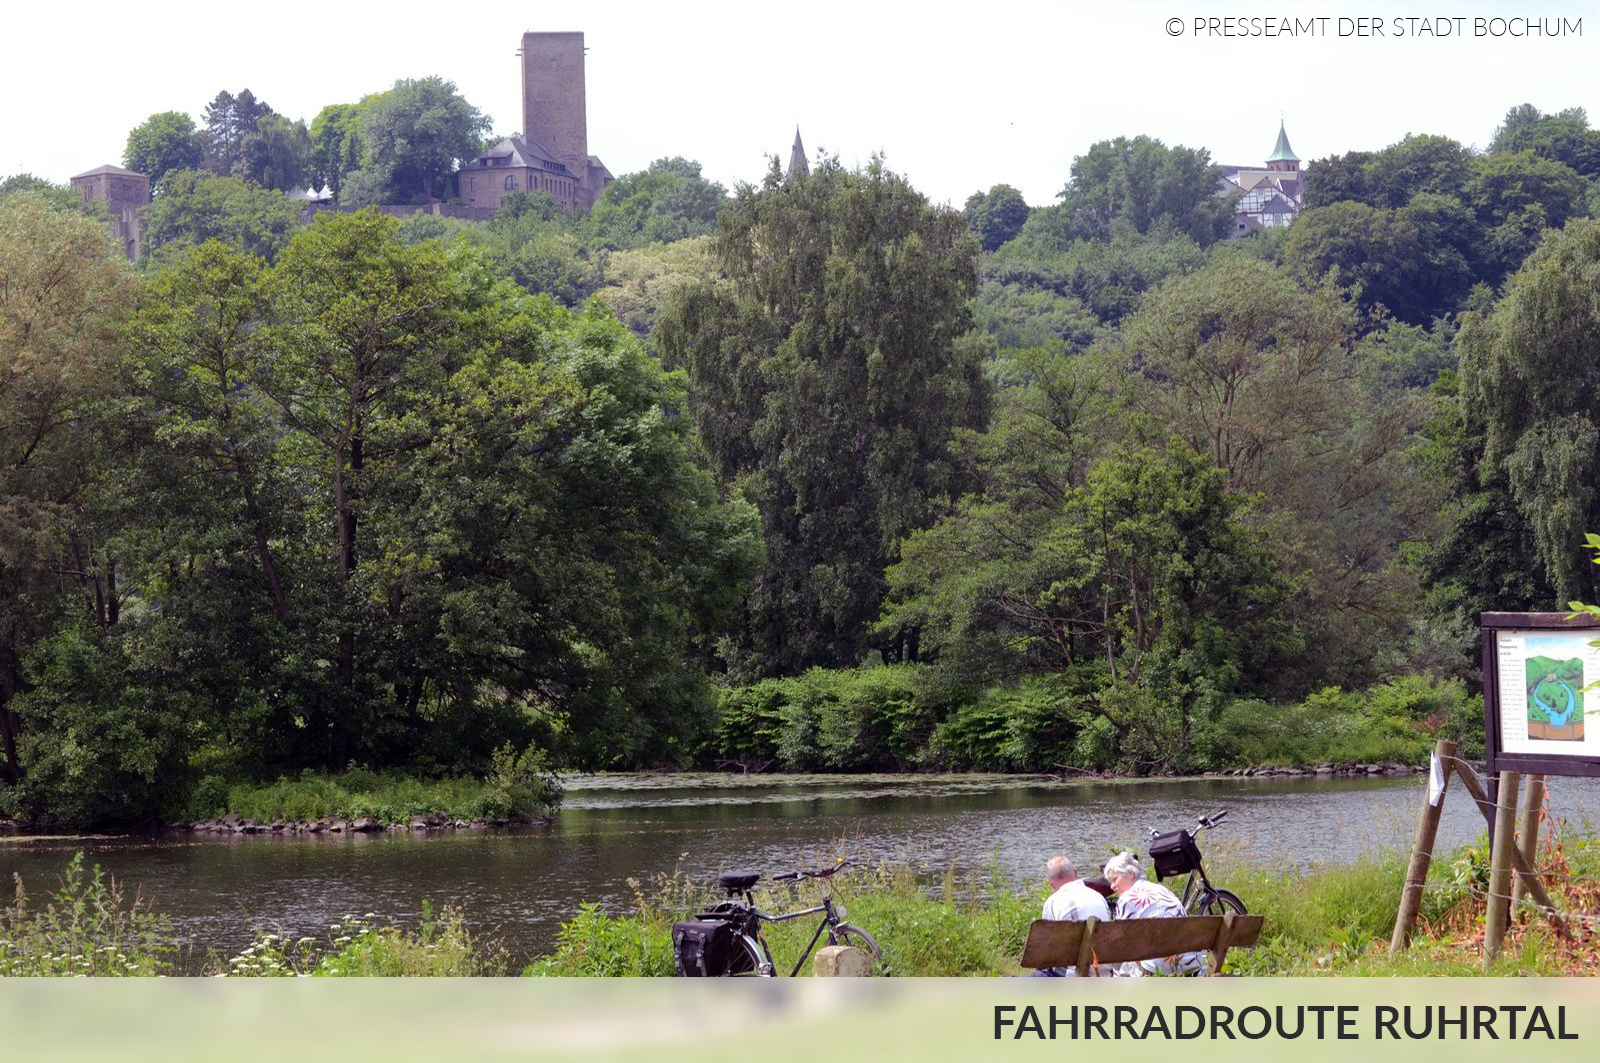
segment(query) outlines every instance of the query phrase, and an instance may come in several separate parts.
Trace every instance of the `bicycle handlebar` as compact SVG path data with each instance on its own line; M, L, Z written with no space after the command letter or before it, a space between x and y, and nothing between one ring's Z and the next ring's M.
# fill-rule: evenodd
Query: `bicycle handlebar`
M848 860L842 858L837 864L830 868L824 868L806 871L800 870L772 875L771 880L775 882L780 881L797 881L808 878L823 878L830 877L849 864Z
M1197 818L1197 828L1189 832L1192 838L1199 830L1216 827L1227 817L1228 813L1225 809L1211 816L1201 816ZM1159 837L1161 832L1157 828L1151 827L1149 833L1151 838Z

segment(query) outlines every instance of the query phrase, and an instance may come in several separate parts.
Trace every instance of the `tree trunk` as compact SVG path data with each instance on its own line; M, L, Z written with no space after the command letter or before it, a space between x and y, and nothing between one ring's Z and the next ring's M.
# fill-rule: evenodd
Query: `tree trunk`
M351 482L361 471L363 464L363 441L359 435L351 439L349 451L349 480L345 477L343 453L336 458L335 487L339 541L338 573L341 585L347 584L352 577L357 563L356 537L357 521ZM354 688L355 631L347 622L341 631L339 651L339 679L346 688Z
M7 662L4 666L0 666L0 741L5 757L5 779L14 785L21 780L23 772L17 751L17 743L21 730L20 718L8 707L19 686L18 677L11 662Z

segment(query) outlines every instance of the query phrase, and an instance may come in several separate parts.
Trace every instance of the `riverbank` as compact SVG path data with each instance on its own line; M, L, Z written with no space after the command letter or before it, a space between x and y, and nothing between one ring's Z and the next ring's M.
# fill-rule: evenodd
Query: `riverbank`
M493 936L471 934L463 911L424 906L420 919L402 924L375 913L345 916L318 934L297 935L259 926L245 948L197 956L180 948L157 899L138 899L79 856L69 860L57 889L39 898L20 896L0 911L0 974L134 976L196 973L241 976L457 976L513 973L507 947ZM1246 976L1407 975L1479 975L1487 851L1479 844L1441 855L1435 862L1413 948L1395 956L1386 951L1405 868L1400 855L1297 874L1219 865L1212 874L1266 919L1259 946L1229 952L1226 972ZM1029 923L1037 914L1046 890L996 873L950 874L932 885L904 866L882 865L840 873L828 886L851 920L875 934L891 972L901 976L1007 976L1025 973L1017 963ZM674 971L669 927L716 899L699 881L677 872L643 883L630 879L634 899L623 914L584 904L562 927L554 950L521 970L530 976L670 976ZM1556 839L1540 853L1546 883L1562 909L1586 917L1571 940L1561 940L1530 910L1521 913L1495 973L1499 975L1600 975L1600 935L1591 924L1600 916L1600 839ZM800 956L816 924L808 919L768 926L769 941L779 961ZM786 911L814 904L817 884L760 887L755 898L764 911Z
M1279 874L1251 867L1211 868L1213 880L1242 896L1252 913L1266 917L1259 946L1228 953L1225 973L1248 976L1472 976L1482 974L1481 948L1488 865L1487 847L1478 845L1439 855L1431 871L1418 931L1408 952L1390 955L1387 944L1395 918L1407 861L1399 855L1301 874ZM1028 973L1017 964L1030 922L1037 917L1046 892L989 876L948 876L935 891L921 885L906 867L882 867L867 871L844 871L829 884L834 898L848 908L850 921L873 933L893 974L917 976L1010 976ZM534 976L672 976L671 923L719 899L676 874L635 889L635 904L627 914L610 914L591 904L563 926L557 949L523 971ZM1530 909L1522 911L1495 975L1600 975L1600 930L1578 922L1573 940L1560 939ZM1600 920L1600 839L1590 838L1548 846L1540 860L1553 896L1564 910ZM801 955L816 922L798 920L764 927L778 961ZM767 886L756 890L756 903L763 911L786 911L815 904L815 886Z

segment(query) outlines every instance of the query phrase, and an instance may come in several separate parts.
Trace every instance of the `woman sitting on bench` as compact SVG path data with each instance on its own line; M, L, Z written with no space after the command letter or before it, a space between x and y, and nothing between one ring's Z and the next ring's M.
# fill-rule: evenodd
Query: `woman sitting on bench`
M1164 886L1144 878L1142 869L1134 852L1124 851L1105 863L1104 874L1119 897L1116 916L1119 920L1145 918L1183 918L1188 914L1177 896ZM1204 952L1193 952L1157 960L1132 961L1119 965L1118 976L1142 976L1146 974L1174 974L1205 973L1207 968Z

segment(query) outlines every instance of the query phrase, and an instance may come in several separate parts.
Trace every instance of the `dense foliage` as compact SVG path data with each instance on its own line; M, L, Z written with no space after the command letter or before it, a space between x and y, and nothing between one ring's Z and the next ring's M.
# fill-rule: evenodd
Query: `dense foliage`
M680 157L619 178L591 211L565 211L546 193L512 194L491 221L336 212L310 223L287 188L324 183L345 207L451 196L451 171L481 148L488 125L448 82L427 77L321 112L307 130L248 92L218 94L198 131L183 114L154 115L129 141L159 179L137 268L120 260L99 207L27 174L0 184L0 813L59 823L147 820L196 801L336 803L329 779L356 769L427 788L446 775L492 773L495 755L559 766L1183 771L1249 763L1418 758L1440 733L1475 743L1476 616L1485 609L1550 609L1597 596L1583 535L1600 527L1600 399L1588 382L1600 349L1600 155L1584 112L1512 108L1483 153L1433 134L1316 161L1307 168L1305 209L1289 228L1227 240L1233 207L1206 152L1137 136L1097 142L1075 161L1057 203L1032 208L1007 184L971 196L962 213L932 204L878 160L854 172L824 157L809 175L725 189Z
M745 186L722 216L715 249L727 283L707 282L680 292L656 324L655 339L666 360L689 371L691 409L716 473L742 489L761 510L768 565L748 598L739 639L726 651L733 668L744 674L787 674L815 664L852 664L873 646L894 656L901 641L898 631L874 639L867 630L881 610L885 568L902 537L926 521L936 504L963 484L950 447L952 431L983 425L988 395L966 305L975 288L972 242L958 214L929 205L906 181L875 162L858 174L824 159L808 179L785 183L775 164L760 188Z

